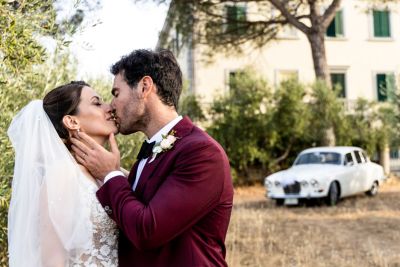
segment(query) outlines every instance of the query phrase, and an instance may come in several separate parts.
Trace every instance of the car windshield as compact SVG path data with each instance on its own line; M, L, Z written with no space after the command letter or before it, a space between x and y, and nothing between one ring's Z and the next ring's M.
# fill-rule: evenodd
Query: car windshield
M313 152L309 153L305 153L300 155L295 162L294 165L311 164L329 164L340 165L341 163L341 156L339 153L331 152Z

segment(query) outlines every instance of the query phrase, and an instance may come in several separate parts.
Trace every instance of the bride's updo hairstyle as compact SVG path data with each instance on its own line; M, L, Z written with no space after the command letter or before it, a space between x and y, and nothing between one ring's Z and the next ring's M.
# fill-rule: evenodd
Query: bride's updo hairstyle
M82 81L73 81L67 84L62 85L54 89L47 93L43 100L43 107L55 128L60 138L67 140L69 139L69 134L67 129L65 128L62 120L65 115L76 115L78 112L78 107L80 100L82 88L86 86L91 87L86 82Z

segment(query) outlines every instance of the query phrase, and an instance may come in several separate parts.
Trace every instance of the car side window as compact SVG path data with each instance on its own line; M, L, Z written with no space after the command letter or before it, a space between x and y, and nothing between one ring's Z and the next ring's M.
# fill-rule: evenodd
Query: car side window
M364 156L365 162L369 162L369 159L366 153L364 152L366 151L362 151L362 155Z
M356 151L358 150L354 151L354 152L356 159L357 163L362 163L363 161L360 154L360 151Z
M345 165L349 165L349 164L353 165L354 163L351 153L347 153L345 156L344 166Z
M363 153L361 152L363 151L357 151L359 154L361 158L362 162L363 163L367 162L365 157Z

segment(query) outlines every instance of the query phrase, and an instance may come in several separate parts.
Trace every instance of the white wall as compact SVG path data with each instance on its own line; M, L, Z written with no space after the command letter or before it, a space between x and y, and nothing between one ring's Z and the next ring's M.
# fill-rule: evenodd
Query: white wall
M346 69L347 89L347 99L353 100L359 97L364 97L373 100L377 99L374 73L379 72L393 72L397 74L400 70L400 5L397 4L391 14L391 28L392 38L388 40L378 40L371 38L372 32L372 15L366 13L364 8L360 5L361 1L351 0L345 0L343 4L344 29L345 37L340 39L326 39L326 45L328 65L334 69ZM228 71L250 66L256 70L273 85L276 81L276 71L281 70L298 70L299 79L303 82L311 82L315 79L310 47L304 34L297 32L298 39L282 39L271 42L261 49L256 49L249 47L245 48L245 53L241 56L216 54L212 64L206 64L202 59L202 48L197 46L195 52L195 75L196 93L204 97L205 102L211 102L215 95L227 90Z

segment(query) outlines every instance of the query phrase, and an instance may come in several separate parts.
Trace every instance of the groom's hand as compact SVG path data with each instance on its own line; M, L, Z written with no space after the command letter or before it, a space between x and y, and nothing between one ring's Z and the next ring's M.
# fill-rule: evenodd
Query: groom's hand
M106 175L112 171L120 170L120 153L118 149L114 134L110 134L109 140L111 151L108 151L103 147L97 143L90 137L86 134L82 132L79 132L77 137L71 137L72 149L74 152L76 160L81 164L86 167L91 174L97 179L103 181Z

